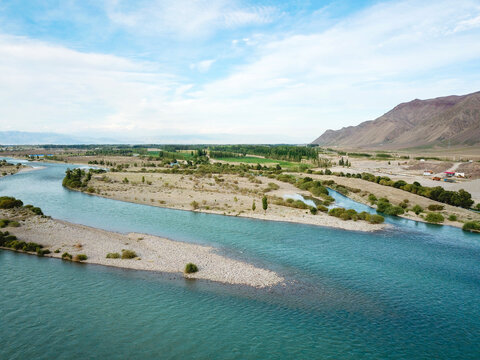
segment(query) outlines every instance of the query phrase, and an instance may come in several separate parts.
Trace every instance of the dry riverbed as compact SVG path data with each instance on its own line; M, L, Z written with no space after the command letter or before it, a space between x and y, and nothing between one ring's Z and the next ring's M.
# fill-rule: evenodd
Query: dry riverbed
M121 234L34 215L25 215L25 210L0 210L0 218L14 220L20 223L19 227L1 229L17 236L20 241L39 243L52 252L47 256L61 259L63 253L67 252L74 257L80 254L85 254L88 258L83 262L124 268L171 273L183 273L186 264L191 262L198 266L199 271L192 274L184 274L187 278L207 280L230 284L251 286L258 288L269 287L281 283L285 280L275 272L217 254L216 249L211 247L175 241L155 236L135 233ZM138 257L131 259L116 259L106 258L108 253L122 253L122 249L134 251Z

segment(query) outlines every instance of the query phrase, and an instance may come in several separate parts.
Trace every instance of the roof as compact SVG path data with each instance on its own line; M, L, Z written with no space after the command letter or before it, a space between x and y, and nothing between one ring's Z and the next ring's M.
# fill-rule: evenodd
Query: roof
M448 174L455 174L455 172L446 171L443 173Z

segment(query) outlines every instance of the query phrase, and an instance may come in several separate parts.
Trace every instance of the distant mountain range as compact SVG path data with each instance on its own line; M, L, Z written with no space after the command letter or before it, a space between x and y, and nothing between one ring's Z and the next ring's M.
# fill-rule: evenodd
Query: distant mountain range
M61 145L84 144L98 144L102 143L111 144L117 144L120 142L115 140L106 138L88 138L78 137L55 133L39 132L6 131L0 131L0 145L35 145L56 144Z
M441 146L470 146L480 144L480 91L469 95L440 97L435 99L421 100L417 99L397 106L390 111L375 120L366 121L356 126L345 127L339 130L327 130L318 138L312 142L323 146L336 146L349 148L396 149Z

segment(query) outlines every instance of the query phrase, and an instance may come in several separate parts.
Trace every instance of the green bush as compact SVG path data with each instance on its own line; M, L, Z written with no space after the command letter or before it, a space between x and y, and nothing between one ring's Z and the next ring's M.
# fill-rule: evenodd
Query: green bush
M321 205L317 205L317 210L321 211L322 212L328 212L328 208L325 206Z
M433 211L439 211L444 210L444 206L442 205L434 204L432 204L428 206L428 210Z
M88 259L87 255L83 254L79 254L74 257L74 261L78 261L78 262L87 260Z
M449 221L457 221L457 216L453 214L451 214L448 218Z
M117 259L121 257L122 256L118 253L108 253L106 256L106 258L113 259Z
M368 199L370 203L371 205L372 203L372 205L376 203L378 199L377 198L374 194L370 194L368 197Z
M367 221L372 224L380 224L384 222L384 217L380 215L376 214L371 214L368 220Z
M0 209L8 209L15 208L23 206L23 202L21 200L17 200L17 199L13 197L3 196L4 197L0 197Z
M72 255L67 252L64 252L62 255L62 259L67 260L72 260L73 256L72 258Z
M384 212L385 214L393 216L396 216L404 214L404 212L405 212L403 208L399 206L389 206L391 207L387 207L387 208Z
M35 207L32 205L25 205L24 207L28 209L37 215L44 215L42 211L39 207Z
M310 209L311 214L316 215L318 211L318 209L312 206Z
M476 232L480 232L480 222L478 221L471 221L465 223L462 228L465 231Z
M431 212L429 213L428 213L425 219L427 222L434 223L440 223L444 221L444 218L442 214L436 213Z
M39 256L43 256L47 254L50 254L50 250L46 249L40 249L40 248L36 250L37 255Z
M31 252L37 252L37 254L39 250L43 248L43 246L39 244L32 242L28 242L30 243L26 243L26 244L23 248L24 251Z
M134 251L130 250L125 250L125 248L122 252L121 258L124 259L132 259L136 257L137 257L137 255Z
M187 263L185 267L185 273L190 274L190 273L194 273L198 271L198 267L195 264L191 263Z
M415 214L418 215L422 212L423 212L423 208L419 205L418 204L416 205L412 208L412 212L413 210Z

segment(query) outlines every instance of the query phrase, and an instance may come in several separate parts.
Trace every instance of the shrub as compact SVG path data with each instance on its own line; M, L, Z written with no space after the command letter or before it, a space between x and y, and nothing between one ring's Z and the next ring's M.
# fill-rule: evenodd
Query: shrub
M62 255L62 259L67 260L72 260L73 256L72 258L72 255L67 252L64 252Z
M369 223L374 224L380 224L384 222L384 217L380 215L376 214L371 214L369 219L368 220Z
M27 242L23 248L24 251L31 252L38 252L43 246L39 244L32 242Z
M88 259L87 255L83 254L79 254L74 257L74 261L78 261L78 262L87 260Z
M191 205L193 210L197 210L199 207L199 206L198 202L194 201L192 201L190 205Z
M418 204L416 205L412 208L412 212L413 210L415 214L418 215L422 212L423 212L423 208L419 205Z
M0 197L0 209L9 209L23 206L23 202L21 200L17 200L17 199L13 197L3 196L4 197Z
M321 205L317 205L317 210L321 211L322 212L328 212L328 208L325 206Z
M8 226L13 227L20 227L20 223L16 221L10 221L8 225Z
M60 253L60 249L57 249L53 252L56 253Z
M464 231L479 232L480 232L480 222L478 221L471 221L465 223L462 228Z
M264 211L266 211L268 207L268 201L266 196L265 195L262 199L262 206Z
M136 257L137 257L137 255L134 251L130 250L125 250L125 248L122 252L121 258L124 259L132 259Z
M449 216L448 219L450 221L457 221L457 216L453 214Z
M428 213L425 219L427 222L434 223L440 223L444 221L444 218L442 214L436 213L431 212L429 213Z
M27 205L26 207L30 209L34 214L39 215L44 215L43 210L42 212L41 208L32 206L33 205Z
M408 206L408 204L404 202L402 202L398 205L403 209L406 209Z
M393 216L396 216L404 214L404 212L405 212L403 208L399 206L389 206L384 212L385 214Z
M46 249L40 249L39 247L36 251L37 255L39 256L43 256L47 254L50 254L50 250Z
M185 267L185 273L189 274L192 273L198 272L198 266L192 263L187 263Z
M381 212L385 212L391 205L387 199L382 198L377 201L377 211Z
M311 214L316 215L318 211L318 209L312 206L310 209Z
M372 205L375 204L377 201L377 199L375 195L374 194L370 194L368 197L368 199L371 205L372 203Z
M106 256L106 258L113 259L117 259L121 257L122 256L118 253L108 253Z
M428 206L428 210L433 211L440 211L444 209L444 207L445 206L436 204L432 204Z

